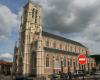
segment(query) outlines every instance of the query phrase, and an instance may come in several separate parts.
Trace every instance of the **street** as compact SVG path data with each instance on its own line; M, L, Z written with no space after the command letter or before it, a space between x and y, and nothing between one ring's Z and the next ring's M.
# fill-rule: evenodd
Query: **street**
M96 72L95 74L91 75L88 74L86 76L83 77L82 75L81 77L74 77L72 76L72 78L71 79L65 79L64 78L62 79L60 78L60 79L51 79L51 80L100 80L100 72ZM11 76L9 75L9 76L6 76L6 75L0 75L0 80L11 80ZM31 79L24 79L24 80L38 80L38 79L33 79L32 77ZM48 80L50 80L49 78ZM14 80L14 79L13 79ZM18 79L17 80L18 80ZM21 80L21 79L20 79ZM40 79L39 79L40 80Z

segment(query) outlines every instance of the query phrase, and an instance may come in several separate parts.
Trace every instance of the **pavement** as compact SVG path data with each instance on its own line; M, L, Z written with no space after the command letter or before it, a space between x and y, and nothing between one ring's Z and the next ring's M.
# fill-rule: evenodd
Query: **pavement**
M70 79L73 80L100 80L100 72L95 73L97 74L91 75L86 75L84 78L82 77ZM1 75L0 73L0 80L12 80L10 74L9 76ZM66 80L64 79L59 79L62 80ZM32 79L35 80L37 79ZM39 80L41 80L40 78ZM68 79L67 78L67 80L68 80Z
M80 77L76 79L71 79L74 80L100 80L100 75L89 75L85 76L84 78L82 77Z
M11 80L11 76L0 75L0 80Z

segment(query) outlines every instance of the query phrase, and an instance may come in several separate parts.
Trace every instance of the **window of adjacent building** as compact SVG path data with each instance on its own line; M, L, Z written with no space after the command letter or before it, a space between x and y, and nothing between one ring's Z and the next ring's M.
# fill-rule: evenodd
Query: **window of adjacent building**
M49 64L49 56L47 54L46 59L46 67L47 67L51 66Z

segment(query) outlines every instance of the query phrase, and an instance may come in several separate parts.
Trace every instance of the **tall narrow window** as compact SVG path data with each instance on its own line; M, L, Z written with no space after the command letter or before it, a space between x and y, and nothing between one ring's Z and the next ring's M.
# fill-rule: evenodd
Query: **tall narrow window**
M37 15L38 11L36 9L35 16L35 23L37 23Z
M76 58L76 66L78 66L78 63Z
M54 48L56 48L56 41L54 41Z
M47 54L46 59L46 67L49 67L49 56Z
M72 52L72 44L70 47L70 52Z
M46 43L46 47L49 47L49 41L47 39Z
M62 44L60 44L60 49L62 49Z
M34 8L32 11L32 18L34 18Z
M72 68L72 58L70 58L70 65Z
M77 50L75 45L75 53L77 53Z
M66 67L66 57L64 57L64 67Z
M23 16L24 14L24 18L23 21L26 22L27 18L27 10L25 8L24 12Z

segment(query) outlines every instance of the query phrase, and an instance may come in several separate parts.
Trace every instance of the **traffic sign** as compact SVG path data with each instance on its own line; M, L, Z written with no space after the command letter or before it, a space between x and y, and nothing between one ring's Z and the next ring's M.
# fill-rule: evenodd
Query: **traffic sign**
M86 58L85 54L80 54L78 57L78 62L81 66L82 65L86 64Z

